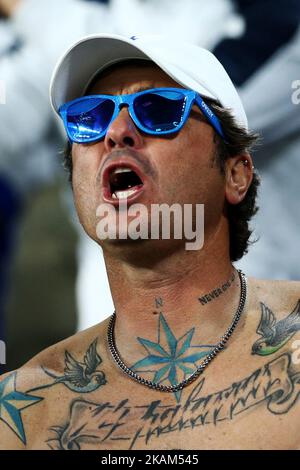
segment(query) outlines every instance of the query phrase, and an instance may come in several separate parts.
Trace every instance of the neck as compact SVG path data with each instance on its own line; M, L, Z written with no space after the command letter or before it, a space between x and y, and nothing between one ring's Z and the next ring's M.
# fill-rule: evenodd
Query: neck
M230 260L226 243L218 243L216 239L205 245L205 249L196 252L177 249L163 257L148 256L146 265L145 258L136 250L136 257L129 261L127 257L113 256L109 249L104 251L109 280L116 311L115 340L121 356L128 365L133 364L145 357L148 353L141 343L141 338L157 343L159 335L163 343L167 339L162 337L164 328L164 337L168 329L169 341L173 335L177 339L185 336L188 331L193 330L191 345L215 345L228 327L238 307L240 296L240 282L239 277ZM151 253L156 253L152 246Z

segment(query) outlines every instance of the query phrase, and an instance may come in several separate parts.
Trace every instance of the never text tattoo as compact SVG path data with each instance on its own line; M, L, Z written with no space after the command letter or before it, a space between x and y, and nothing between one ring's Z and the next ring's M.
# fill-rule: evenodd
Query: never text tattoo
M233 273L229 280L226 282L220 287L213 290L209 293L205 294L205 295L198 298L198 299L201 304L201 305L205 305L211 301L217 298L221 295L226 292L233 283L235 279L235 272L233 272Z

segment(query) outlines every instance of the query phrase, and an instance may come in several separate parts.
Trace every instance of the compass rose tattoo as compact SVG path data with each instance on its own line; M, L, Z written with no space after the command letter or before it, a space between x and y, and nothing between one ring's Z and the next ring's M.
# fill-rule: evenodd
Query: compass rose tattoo
M183 335L177 338L169 326L163 314L160 312L157 336L157 343L145 338L138 337L138 340L146 351L147 355L131 366L131 369L136 372L150 373L153 382L164 385L175 385L194 373L197 367L198 362L211 352L215 345L202 345L192 344L192 340L195 332L195 328L190 329ZM180 401L182 390L174 392L177 402Z

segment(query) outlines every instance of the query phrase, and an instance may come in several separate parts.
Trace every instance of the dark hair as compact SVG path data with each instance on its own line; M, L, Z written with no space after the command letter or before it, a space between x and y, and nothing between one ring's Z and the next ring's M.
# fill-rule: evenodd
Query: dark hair
M260 184L260 177L254 168L252 181L244 198L238 205L227 204L227 215L229 224L230 238L230 258L232 262L237 261L243 257L248 251L249 245L255 241L251 242L250 237L252 233L249 222L258 211L257 200L257 195ZM205 98L205 101L213 111L221 122L223 131L226 137L226 142L215 132L215 139L217 143L217 159L222 173L224 173L226 160L235 156L240 155L246 152L250 152L259 141L259 135L244 128L237 124L230 110L224 108L215 100Z
M259 209L256 203L258 188L260 184L260 179L258 173L254 170L252 181L244 198L238 205L227 204L227 215L229 223L230 237L230 258L232 262L240 260L248 251L248 248L251 243L250 238L252 232L249 225L251 219ZM226 139L226 143L219 135L215 133L215 139L217 146L217 152L216 156L221 172L224 174L226 160L230 158L250 151L258 140L258 134L251 132L236 124L234 117L229 110L225 109L215 100L205 98L205 101L220 120ZM64 152L64 168L69 172L69 180L72 186L72 158L71 153L72 149L72 145L68 142Z

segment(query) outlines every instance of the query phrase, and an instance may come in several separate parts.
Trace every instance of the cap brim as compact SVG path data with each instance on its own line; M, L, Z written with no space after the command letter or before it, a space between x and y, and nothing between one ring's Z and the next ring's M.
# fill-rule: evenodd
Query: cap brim
M131 39L116 35L99 34L85 37L70 48L60 59L53 73L50 86L50 99L53 108L57 113L61 105L83 95L92 78L102 70L117 62L133 59L147 59L152 61L157 64L160 68L178 83L184 86L189 86L195 89L195 85L191 79L176 67L162 57L154 56L152 52L148 51L146 45L135 45ZM210 98L214 98L210 91L202 87L197 84L197 91Z

